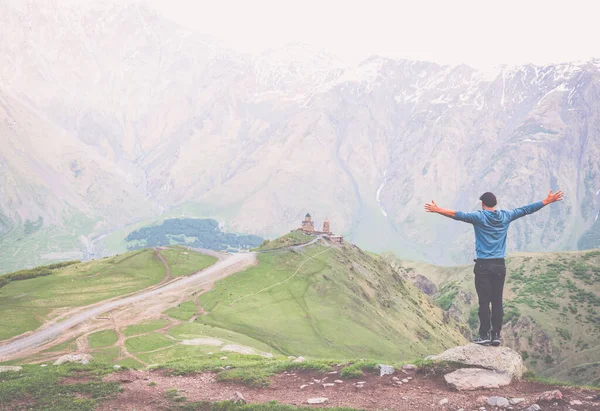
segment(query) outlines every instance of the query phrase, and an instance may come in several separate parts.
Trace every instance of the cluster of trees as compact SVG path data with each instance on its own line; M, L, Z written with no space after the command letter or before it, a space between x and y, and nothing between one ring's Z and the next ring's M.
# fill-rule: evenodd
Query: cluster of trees
M75 264L81 262L77 260L67 261L44 266L34 267L36 268L22 270L0 276L0 288L4 286L13 281L25 280L43 276L51 275L55 270Z
M202 248L216 250L253 248L258 246L263 242L263 238L253 235L240 235L232 233L225 233L220 230L218 222L212 219L201 219L179 218L177 219L167 219L162 224L149 227L145 227L130 233L125 239L129 243L128 248L133 249L146 247L163 246L174 244L184 244L191 247Z

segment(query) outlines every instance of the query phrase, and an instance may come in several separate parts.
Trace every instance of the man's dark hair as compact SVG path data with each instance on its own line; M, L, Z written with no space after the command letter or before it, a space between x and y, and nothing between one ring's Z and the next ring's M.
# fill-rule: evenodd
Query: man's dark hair
M496 197L493 193L489 192L485 192L480 198L484 205L488 207L494 207L497 205L497 201Z

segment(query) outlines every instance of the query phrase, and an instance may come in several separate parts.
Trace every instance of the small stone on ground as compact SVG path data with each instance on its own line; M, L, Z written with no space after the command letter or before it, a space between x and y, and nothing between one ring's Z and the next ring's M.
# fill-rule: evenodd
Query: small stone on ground
M488 398L487 404L493 406L501 408L504 408L509 407L510 404L507 398L495 396L492 396Z
M309 404L322 404L327 402L328 400L328 398L310 398L312 399L308 399L307 402Z
M538 397L537 401L548 401L546 402L562 399L562 395L561 391L557 390L552 390L554 391L548 391L544 392Z
M382 364L379 364L378 367L380 371L380 376L395 374L395 368L391 366Z
M236 391L231 399L231 402L236 403L246 404L246 401L244 397L240 392Z
M17 372L22 370L22 367L20 366L0 366L0 373L7 372Z

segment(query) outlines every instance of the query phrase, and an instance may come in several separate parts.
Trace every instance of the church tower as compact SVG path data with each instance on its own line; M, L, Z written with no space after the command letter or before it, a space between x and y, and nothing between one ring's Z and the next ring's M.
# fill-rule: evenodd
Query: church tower
M328 219L326 218L323 224L323 232L329 234L331 233L330 227L330 223Z
M305 217L304 221L302 221L301 226L302 231L309 232L314 232L314 222L312 222L311 217L311 216L308 212Z

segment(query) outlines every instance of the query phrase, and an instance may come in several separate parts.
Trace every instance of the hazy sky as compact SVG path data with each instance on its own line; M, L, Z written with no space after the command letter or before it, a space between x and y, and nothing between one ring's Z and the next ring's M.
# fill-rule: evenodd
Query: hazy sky
M592 0L495 0L419 0L409 1L357 0L304 0L300 1L276 0L148 0L167 16L197 31L213 35L232 47L251 53L297 41L325 50L345 60L356 61L374 54L456 64L464 62L473 66L487 67L499 64L547 63L587 59L600 56L598 17L600 1Z

